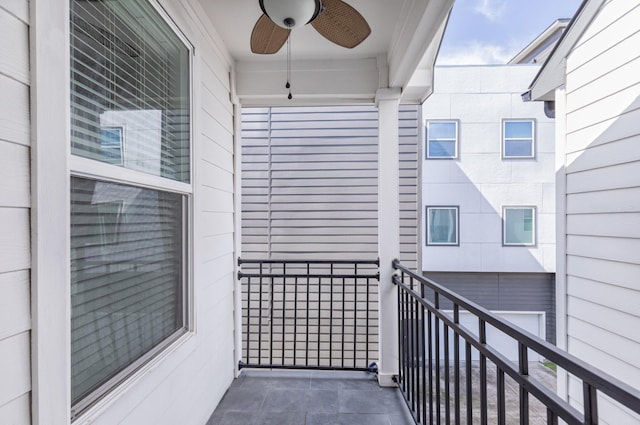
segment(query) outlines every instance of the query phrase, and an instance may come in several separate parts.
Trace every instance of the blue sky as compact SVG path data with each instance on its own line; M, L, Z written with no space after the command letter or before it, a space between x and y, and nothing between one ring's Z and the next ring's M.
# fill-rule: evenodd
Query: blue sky
M452 64L490 64L505 63L532 41L558 18L571 18L580 4L582 0L456 0L441 47L437 63L441 65Z

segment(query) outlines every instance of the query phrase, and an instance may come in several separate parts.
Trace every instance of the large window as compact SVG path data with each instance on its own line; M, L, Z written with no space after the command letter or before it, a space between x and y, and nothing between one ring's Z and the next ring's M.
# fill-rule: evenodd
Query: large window
M503 244L507 246L529 246L535 244L535 207L503 207Z
M427 121L427 127L426 131L427 135L426 154L427 159L444 159L457 158L458 154L458 121Z
M427 233L426 237L427 241L427 245L459 245L458 236L458 215L459 207L426 207L427 227Z
M503 120L503 158L531 158L535 156L534 120Z
M71 377L72 417L81 412L185 332L188 328L188 221L192 190L190 182L190 48L155 7L146 1L99 1L71 0L71 230Z

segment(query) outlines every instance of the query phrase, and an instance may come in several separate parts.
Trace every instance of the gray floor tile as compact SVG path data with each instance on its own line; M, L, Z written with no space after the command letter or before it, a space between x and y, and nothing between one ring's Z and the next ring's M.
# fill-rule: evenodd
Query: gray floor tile
M338 412L339 408L339 398L340 394L339 391L331 390L321 390L308 390L306 394L307 396L305 401L306 405L306 411L314 413L331 413Z
M207 425L259 425L258 420L259 414L254 412L242 412L228 411L226 412L221 412L221 414L217 415L214 414L211 419L207 423Z
M264 401L268 390L262 389L257 389L232 385L223 398L217 410L228 411L233 411L256 412L261 410Z
M328 389L332 390L341 389L357 389L362 390L371 389L375 389L379 387L374 375L367 374L346 376L346 378L344 373L336 373L338 374L333 374L314 376L311 380L311 389Z
M306 425L306 412L265 412L260 415L255 425Z
M273 389L268 392L265 398L262 408L264 412L305 412L307 408L307 396L306 391L300 390L289 390Z
M389 414L391 425L414 425L415 423L408 409L405 409L405 411L401 413L391 414Z
M375 376L360 372L312 372L264 371L243 371L240 377L235 380L211 418L207 425L331 425L406 425L401 414L406 408L397 389L379 388Z
M389 413L390 405L397 399L394 397L397 390L379 388L371 390L340 390L340 402L339 413L369 413L384 414Z
M388 415L384 414L347 414L335 413L331 414L323 413L309 413L307 416L307 420L306 425L390 425L391 423Z

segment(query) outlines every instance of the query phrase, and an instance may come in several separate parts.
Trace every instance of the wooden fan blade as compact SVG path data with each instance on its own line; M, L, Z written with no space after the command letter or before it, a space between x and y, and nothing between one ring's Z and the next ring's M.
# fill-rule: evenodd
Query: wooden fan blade
M367 38L371 32L369 25L362 15L355 9L341 0L323 0L324 9L316 19L311 22L313 26L319 33L330 41L341 46L348 48L354 48Z
M291 30L283 28L277 25L265 14L263 14L256 23L251 34L251 52L258 54L276 54L285 43L289 35Z

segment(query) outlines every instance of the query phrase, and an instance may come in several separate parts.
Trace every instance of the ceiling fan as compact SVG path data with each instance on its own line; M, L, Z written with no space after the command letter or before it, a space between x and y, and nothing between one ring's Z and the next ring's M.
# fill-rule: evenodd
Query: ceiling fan
M324 37L335 44L348 48L354 48L366 39L371 32L368 23L356 9L341 0L258 0L263 13L256 23L251 34L251 49L254 54L274 54L278 52L287 40L292 29L301 27L309 23Z

